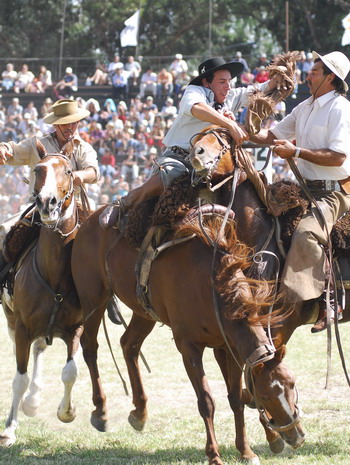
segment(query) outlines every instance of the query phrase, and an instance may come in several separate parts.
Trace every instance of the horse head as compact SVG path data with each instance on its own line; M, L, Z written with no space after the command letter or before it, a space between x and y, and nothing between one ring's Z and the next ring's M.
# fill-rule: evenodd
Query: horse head
M68 157L62 154L45 154L41 159L34 169L35 179L33 196L34 195L36 207L41 219L42 224L48 227L53 227L64 235L57 225L70 217L74 214L74 200L73 173L71 163Z
M217 126L210 126L194 136L194 139L190 153L189 159L194 169L196 175L200 178L206 180L211 180L214 174L219 175L225 174L233 171L234 165L232 157L233 145L233 140L228 130Z
M259 357L255 362L253 357L252 362L247 361L245 369L246 393L259 411L262 424L273 432L278 433L285 442L295 449L301 446L305 439L305 435L300 423L299 409L297 403L297 393L294 377L287 367L282 361L285 355L286 349L284 345L277 350L268 350L265 356Z

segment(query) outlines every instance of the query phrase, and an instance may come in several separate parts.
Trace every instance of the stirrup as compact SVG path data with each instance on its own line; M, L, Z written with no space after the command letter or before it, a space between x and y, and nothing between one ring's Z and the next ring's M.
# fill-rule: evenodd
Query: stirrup
M311 331L313 333L317 333L322 331L326 329L327 327L327 315L326 315L322 317L312 326ZM337 307L338 319L338 321L342 319L343 317L343 310L339 304ZM332 311L333 315L330 319L330 325L334 324L334 310Z

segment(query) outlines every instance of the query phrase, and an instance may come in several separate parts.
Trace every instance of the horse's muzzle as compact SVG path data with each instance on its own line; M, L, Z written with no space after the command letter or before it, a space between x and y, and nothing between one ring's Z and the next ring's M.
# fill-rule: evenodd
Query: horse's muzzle
M56 196L52 195L48 197L42 198L41 195L37 195L35 201L36 205L41 217L46 219L50 219L52 216L56 216L55 212L57 209L57 204L58 204ZM52 218L53 221L57 219L58 218Z

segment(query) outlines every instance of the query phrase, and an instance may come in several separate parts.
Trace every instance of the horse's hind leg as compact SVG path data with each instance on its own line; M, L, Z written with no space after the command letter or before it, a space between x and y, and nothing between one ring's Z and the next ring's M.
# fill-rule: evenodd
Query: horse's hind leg
M190 343L182 343L178 348L182 355L185 368L196 393L198 402L198 410L205 424L207 436L206 447L206 454L209 460L209 465L223 465L220 455L217 441L215 436L214 425L215 404L207 381L203 366L202 358L203 354L203 349Z
M27 332L23 325L17 325L15 334L16 350L17 371L12 384L13 396L10 412L6 422L6 428L0 435L0 446L10 446L15 443L16 439L15 431L16 431L18 423L18 412L20 404L29 384L29 379L27 371L30 347L30 343L28 339Z
M81 325L74 333L72 338L67 341L67 362L62 371L62 381L64 384L64 394L57 411L57 416L61 421L66 423L71 422L76 418L76 410L72 400L72 390L77 378L79 374L78 365L78 359L81 351L80 348L80 338L84 329Z
M156 322L142 318L134 313L127 328L120 341L127 366L130 381L133 395L133 402L135 409L130 412L128 420L132 427L138 431L142 430L147 419L147 397L144 390L138 362L140 350L143 342L150 333L154 327Z
M250 464L256 465L260 464L259 458L252 450L249 444L245 426L244 411L244 401L242 393L242 370L232 358L230 354L229 357L224 349L214 349L214 355L222 373L226 384L228 395L229 404L234 414L236 435L235 445L241 455L240 460Z
M22 402L21 407L25 415L31 417L35 416L40 405L40 394L42 387L42 379L43 357L43 353L46 349L47 345L44 338L39 338L34 342L33 347L33 366L32 377L30 382L28 391Z

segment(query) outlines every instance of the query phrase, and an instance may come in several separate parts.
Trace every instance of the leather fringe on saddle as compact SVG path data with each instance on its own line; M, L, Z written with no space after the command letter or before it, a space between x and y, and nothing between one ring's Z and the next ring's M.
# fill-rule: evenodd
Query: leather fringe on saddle
M254 166L248 153L241 147L236 148L236 156L239 164L246 174L248 179L252 182L260 199L266 207L268 213L277 217L291 209L301 206L307 208L308 202L299 195L301 189L295 184L286 185L285 189L289 189L290 195L278 195L278 190L271 186L268 185L263 174L258 172Z

